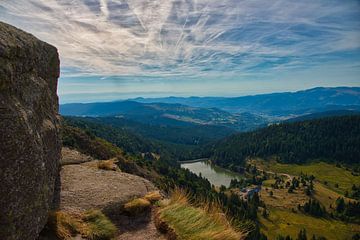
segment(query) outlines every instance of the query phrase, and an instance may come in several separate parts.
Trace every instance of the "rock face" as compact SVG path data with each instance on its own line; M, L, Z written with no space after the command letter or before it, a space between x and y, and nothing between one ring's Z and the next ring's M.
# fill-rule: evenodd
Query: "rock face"
M37 39L33 36L0 21L0 240L29 240L36 239L46 222L49 209L52 207L54 195L54 186L58 175L61 144L59 137L58 99L56 94L57 88L57 80L59 76L59 60L57 49Z
M60 162L60 165L64 165L77 164L83 163L91 161L93 161L95 160L91 157L81 153L78 151L74 149L66 148L68 147L63 147L61 151L61 155L62 155Z
M61 170L61 190L60 209L71 212L77 212L92 209L100 209L108 215L118 215L123 205L135 198L142 197L149 192L157 190L153 184L147 180L138 176L116 171L101 170L97 168L97 161L96 161L79 164L63 166Z

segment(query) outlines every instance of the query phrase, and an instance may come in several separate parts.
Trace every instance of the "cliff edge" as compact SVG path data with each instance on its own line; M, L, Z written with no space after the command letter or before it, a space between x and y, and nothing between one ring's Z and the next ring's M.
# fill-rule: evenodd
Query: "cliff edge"
M7 24L0 22L0 184L0 240L36 239L47 220L48 212L52 207L54 195L54 185L59 173L59 165L61 145L59 134L58 99L56 93L59 74L59 58L56 48L37 39L33 36Z

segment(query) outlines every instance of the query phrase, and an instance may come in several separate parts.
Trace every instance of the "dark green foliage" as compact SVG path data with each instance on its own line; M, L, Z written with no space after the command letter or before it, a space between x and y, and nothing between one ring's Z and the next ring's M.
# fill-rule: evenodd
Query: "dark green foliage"
M84 130L69 125L63 121L61 129L61 133L63 145L70 148L74 148L83 153L91 156L98 159L109 159L118 155L122 155L122 150L118 148L112 144L101 139L95 136L89 132L85 132Z
M354 222L359 223L360 223L360 202L357 201L351 202L346 203L344 199L342 198L338 198L336 201L335 211L335 216L341 219L341 220Z
M308 238L307 239L306 229L301 229L299 232L297 237L296 240L307 240ZM275 239L278 240L292 240L294 239L289 236L287 236L285 237L280 235ZM314 235L313 235L311 239L312 240L326 240L326 238L322 236L318 236L318 237Z
M213 140L216 133L206 135L204 135L207 130L202 130L198 131L189 129L178 129L177 127L165 126L158 126L146 125L125 120L116 120L116 118L100 118L64 117L64 122L68 125L79 128L90 134L104 139L123 149L128 153L137 154L151 152L169 156L171 158L175 161L178 160L186 160L190 159L201 158L203 153L201 146L197 146L202 142L207 142ZM188 144L179 144L183 141ZM158 129L159 131L156 137L157 131Z
M307 240L307 238L306 229L302 229L302 231L301 229L298 235L297 240Z
M278 235L280 236L277 236L276 240L291 240L293 239L289 236L283 237L285 236Z
M336 161L355 165L360 163L360 116L347 116L343 117L335 117L301 122L276 124L263 129L248 133L237 134L226 139L213 146L211 151L213 162L218 165L234 169L238 166L242 166L247 157L259 157L266 158L276 156L278 161L289 163L304 163L310 160L322 158L324 161L335 162Z
M355 183L352 187L351 192L349 195L349 197L353 198L354 199L360 200L360 186L356 186Z
M235 131L225 127L220 126L208 125L204 125L192 123L184 124L174 124L166 122L163 123L159 121L157 122L148 123L140 122L124 118L112 117L99 117L97 118L84 118L91 122L106 124L114 127L118 127L128 131L144 137L161 141L175 144L196 145L200 145L229 136L231 134Z
M304 204L300 209L304 211L304 212L313 216L319 217L323 217L327 214L326 209L322 206L321 205L317 200L313 199L309 199L309 201Z
M143 138L120 128L116 128L107 125L92 121L88 118L68 117L64 117L64 124L70 126L82 129L84 131L89 135L95 136L104 139L121 148L129 153L136 154L150 152L159 153L159 147Z
M352 236L352 240L360 240L360 234L356 233L358 234L356 234Z

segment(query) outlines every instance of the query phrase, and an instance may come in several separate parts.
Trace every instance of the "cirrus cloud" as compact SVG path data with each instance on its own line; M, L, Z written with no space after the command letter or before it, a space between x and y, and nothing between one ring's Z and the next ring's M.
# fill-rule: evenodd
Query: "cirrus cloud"
M13 24L34 34L38 37L56 46L61 54L62 70L63 77L90 76L125 76L146 76L161 77L165 79L201 79L221 77L231 79L264 74L268 77L279 71L286 72L320 66L326 64L343 65L345 70L349 68L359 68L360 50L360 1L307 0L301 1L276 0L272 1L255 0L251 1L237 0L214 1L210 0L35 0L1 0L0 5L0 20Z

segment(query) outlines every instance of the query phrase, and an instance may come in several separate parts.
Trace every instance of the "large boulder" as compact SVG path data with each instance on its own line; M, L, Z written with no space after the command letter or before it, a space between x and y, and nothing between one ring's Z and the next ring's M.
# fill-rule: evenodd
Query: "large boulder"
M57 88L57 80L59 76L59 58L56 48L37 39L33 36L7 24L0 22L0 240L29 240L36 239L46 222L48 213L52 206L54 195L54 187L59 171L59 163L61 147L59 136L59 126Z
M69 212L79 212L91 209L100 209L109 216L115 215L113 216L119 215L124 204L136 198L142 197L148 193L158 189L149 181L141 177L123 172L98 169L98 161L94 161L80 164L62 166L61 173L61 188L60 209Z

